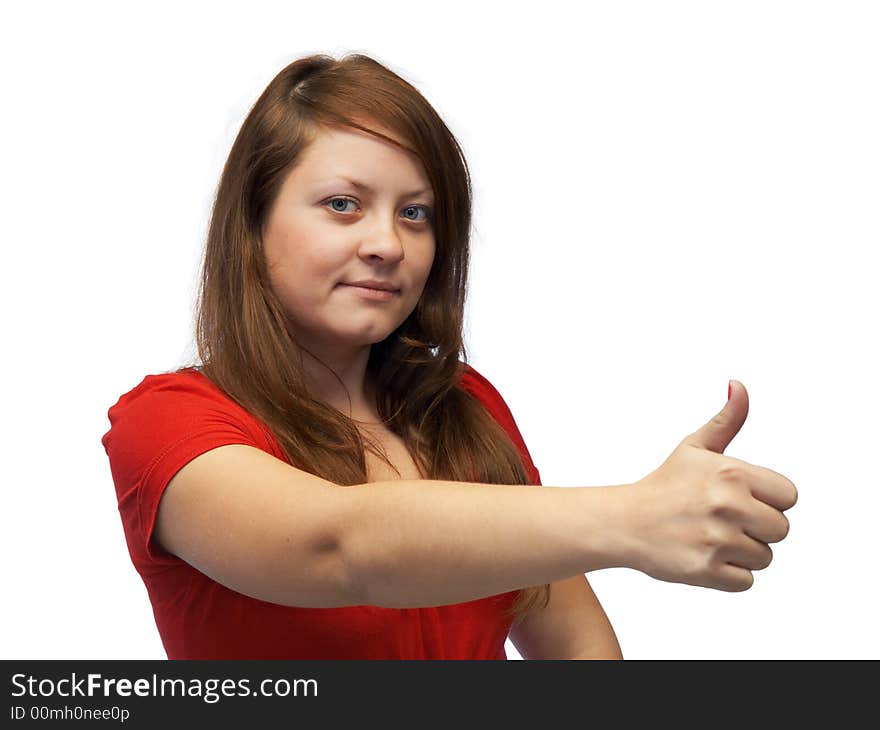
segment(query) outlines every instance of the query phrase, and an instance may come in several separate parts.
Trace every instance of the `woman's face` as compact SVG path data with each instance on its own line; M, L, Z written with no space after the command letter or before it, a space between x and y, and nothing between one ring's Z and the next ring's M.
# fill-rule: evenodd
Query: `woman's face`
M347 351L383 340L408 317L419 301L436 252L433 225L429 217L435 201L423 167L417 157L357 128L322 128L285 180L263 226L263 243L271 284L281 300L297 337L308 349ZM395 289L389 296L349 285L360 280L378 280ZM373 125L366 125L397 140L389 130ZM353 184L350 180L364 184L364 189Z

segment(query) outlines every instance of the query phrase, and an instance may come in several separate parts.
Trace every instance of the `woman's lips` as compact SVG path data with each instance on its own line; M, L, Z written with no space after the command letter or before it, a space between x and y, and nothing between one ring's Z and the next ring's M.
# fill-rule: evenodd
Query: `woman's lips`
M399 290L385 290L350 284L342 283L342 286L350 289L355 292L360 296L371 301L389 301L399 294Z

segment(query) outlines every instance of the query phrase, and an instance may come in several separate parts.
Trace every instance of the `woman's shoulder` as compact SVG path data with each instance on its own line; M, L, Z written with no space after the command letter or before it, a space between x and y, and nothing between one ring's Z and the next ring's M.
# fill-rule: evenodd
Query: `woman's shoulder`
M172 370L147 374L135 385L122 393L110 410L115 409L148 395L163 394L173 395L191 393L222 400L226 398L220 389L202 373L198 367L188 366Z
M255 418L225 393L196 367L190 366L169 371L146 374L136 385L125 391L107 411L110 428L102 439L106 447L116 439L128 442L142 432L152 432L170 437L178 433L215 429L224 424L255 435L261 430Z
M499 391L486 376L467 363L462 362L460 384L463 389L481 402L490 414L507 432L524 457L524 463L534 484L540 484L540 475L533 463L527 447L511 410Z
M264 423L230 397L196 368L189 367L144 376L139 383L119 397L107 412L109 427L101 439L119 484L126 485L134 484L154 470L157 464L174 461L171 465L178 468L200 450L227 444L243 444L256 447L279 458L284 458L281 450Z
M460 362L461 368L460 387L480 401L495 418L507 426L515 424L511 410L499 391L487 377L468 363Z
M468 363L460 361L460 378L459 383L461 388L484 402L489 401L499 403L503 403L503 399L498 391L490 380Z
M197 366L188 366L159 372L148 373L144 375L138 384L132 388L130 392L142 389L146 389L154 387L160 387L164 385L188 385L196 387L204 383L210 383L207 377L201 372L201 368Z

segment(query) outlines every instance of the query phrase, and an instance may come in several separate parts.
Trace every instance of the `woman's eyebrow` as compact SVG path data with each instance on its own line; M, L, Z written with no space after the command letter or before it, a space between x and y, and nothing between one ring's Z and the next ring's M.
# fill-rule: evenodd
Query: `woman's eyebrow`
M374 192L373 188L364 182L345 176L340 175L324 181L320 184L331 182L334 180L341 180L346 182L363 191ZM429 187L405 193L403 193L402 197L408 197L418 195L425 193L432 193L432 189Z

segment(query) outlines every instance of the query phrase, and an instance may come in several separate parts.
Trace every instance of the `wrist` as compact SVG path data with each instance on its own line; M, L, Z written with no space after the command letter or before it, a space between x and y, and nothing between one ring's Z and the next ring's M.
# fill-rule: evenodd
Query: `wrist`
M621 484L612 486L592 487L585 487L588 504L586 509L590 519L587 531L587 538L589 542L587 549L602 568L611 568L624 567L640 570L644 557L644 547L639 538L640 529L639 525L640 501L638 497L638 487L634 484Z

